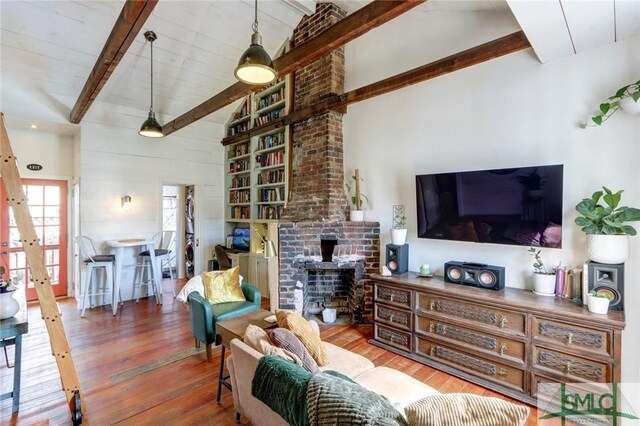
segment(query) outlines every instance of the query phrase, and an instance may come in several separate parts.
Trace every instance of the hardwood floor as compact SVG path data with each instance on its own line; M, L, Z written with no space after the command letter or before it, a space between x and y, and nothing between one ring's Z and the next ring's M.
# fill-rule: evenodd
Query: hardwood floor
M164 305L156 305L153 298L141 299L139 304L129 300L113 317L109 306L87 310L85 318L80 318L74 299L60 299L59 303L66 332L70 341L82 388L84 424L161 425L193 424L198 425L236 425L231 393L224 388L221 404L215 402L220 351L216 347L212 364L206 363L204 352L192 354L194 342L189 329L189 315L185 306L171 297L172 285L178 290L182 283L164 280ZM29 332L23 339L22 393L19 414L11 417L11 400L0 401L0 424L39 425L71 425L70 416L44 324L37 304L29 308ZM353 326L321 326L322 339L368 357L377 365L384 365L398 369L442 392L464 392L509 399L491 391L369 344L368 340L372 337L372 327L367 325ZM10 390L13 372L2 360L0 370L1 394ZM526 424L537 425L535 407ZM243 418L239 424L250 424ZM10 361L14 352L9 349Z

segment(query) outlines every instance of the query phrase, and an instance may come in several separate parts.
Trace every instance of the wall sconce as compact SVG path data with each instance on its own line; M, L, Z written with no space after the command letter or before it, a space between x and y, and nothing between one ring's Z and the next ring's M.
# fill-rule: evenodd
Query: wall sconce
M132 201L131 196L127 195L124 195L121 199L121 207L126 211L130 211L131 209L131 203Z
M249 225L251 225L256 232L258 236L261 240L263 244L264 248L264 258L270 258L278 256L275 245L273 241L267 237L263 236L253 223Z

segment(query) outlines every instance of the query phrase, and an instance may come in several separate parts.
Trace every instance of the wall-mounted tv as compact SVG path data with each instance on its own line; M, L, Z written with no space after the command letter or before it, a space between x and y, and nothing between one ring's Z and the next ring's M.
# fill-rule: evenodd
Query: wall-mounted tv
M562 242L563 191L563 164L527 167L419 175L416 178L418 237L423 238L559 248Z

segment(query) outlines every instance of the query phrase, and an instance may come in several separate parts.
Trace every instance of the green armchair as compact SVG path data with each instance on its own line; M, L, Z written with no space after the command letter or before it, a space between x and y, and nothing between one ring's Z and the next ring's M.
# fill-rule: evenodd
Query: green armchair
M261 293L257 288L242 281L241 288L246 299L244 302L231 302L212 305L209 301L196 292L191 292L188 296L188 300L190 308L190 320L191 330L195 340L196 347L200 347L200 342L203 342L206 346L207 363L212 363L212 344L216 344L216 322L225 320L243 315L261 308Z

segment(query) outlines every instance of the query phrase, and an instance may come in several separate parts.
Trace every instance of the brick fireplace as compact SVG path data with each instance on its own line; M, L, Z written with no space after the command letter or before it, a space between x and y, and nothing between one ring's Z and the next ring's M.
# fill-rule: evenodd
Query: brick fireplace
M349 208L344 190L342 111L330 111L292 126L292 180L288 203L283 212L279 228L279 307L293 309L306 316L311 317L321 312L324 307L333 307L351 323L367 323L372 321L372 283L368 276L379 270L380 243L378 222L346 222ZM342 94L344 90L344 49L340 48L294 73L294 108L310 106L330 96ZM293 33L293 44L298 45L315 36L344 17L345 12L332 3L317 3L315 14L303 18Z

